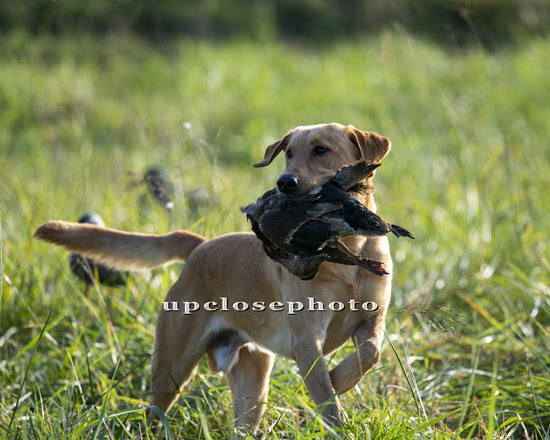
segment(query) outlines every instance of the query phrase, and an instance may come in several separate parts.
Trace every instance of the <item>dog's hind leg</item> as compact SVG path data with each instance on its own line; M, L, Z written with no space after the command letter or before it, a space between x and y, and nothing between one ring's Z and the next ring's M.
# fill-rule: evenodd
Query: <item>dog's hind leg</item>
M270 375L273 367L274 355L264 351L259 350L250 343L240 347L238 361L229 372L227 376L232 394L234 407L235 431L233 438L237 438L246 437L246 432L255 432L258 427L259 422L266 409L266 403L268 394Z
M208 344L201 335L202 328L198 323L200 318L196 316L182 316L178 313L164 311L159 314L151 371L151 405L157 407L166 412L170 409L179 396L181 391L193 376L197 366L202 357L207 352ZM148 420L154 420L158 418L155 411L148 409L147 414ZM186 324L181 324L184 319Z
M151 391L152 395L150 404L157 407L166 413L172 406L178 398L183 387L187 384L194 374L197 366L205 351L188 356L182 357L179 362L162 359L156 352L153 357L151 376ZM151 421L158 419L157 412L148 408L147 413L148 420Z

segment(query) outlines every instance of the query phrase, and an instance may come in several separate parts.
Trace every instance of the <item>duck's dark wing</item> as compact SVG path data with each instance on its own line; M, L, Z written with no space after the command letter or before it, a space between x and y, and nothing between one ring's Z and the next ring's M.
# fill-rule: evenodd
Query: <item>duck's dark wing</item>
M270 241L262 232L257 221L252 216L248 216L252 226L253 231L262 242L264 251L269 258L285 267L292 274L303 280L309 280L314 278L317 274L321 263L328 259L328 255L319 253L315 254L306 254L286 252Z
M343 204L342 216L351 227L355 230L357 235L378 236L385 235L391 232L398 237L406 237L414 239L413 234L408 230L398 225L391 224L369 209L352 196L348 196Z
M247 218L250 222L251 224L251 228L255 235L261 240L264 245L264 249L267 245L269 247L274 246L272 242L263 234L256 219L252 216L254 215L247 214Z
M277 197L277 192L275 188L266 192L254 203L245 206L240 208L241 212L253 217L257 219L262 215L267 205L274 202L274 197Z
M318 201L310 203L304 203L304 208L309 218L318 218L323 216L329 213L335 213L343 208L342 204L338 201L332 202Z
M331 181L336 184L345 191L347 191L359 182L365 178L382 164L377 163L375 164L370 164L364 161L360 161L351 165L345 166L339 170Z
M294 247L296 251L309 252L314 252L320 250L334 235L334 231L332 228L330 223L322 219L310 219L299 227L289 238L289 244Z
M390 232L390 225L383 219L360 202L354 197L347 195L343 201L343 207L341 212L339 213L349 226L354 230L356 235L377 236L385 235Z
M292 243L294 235L307 223L311 220L306 208L309 204L305 204L301 198L279 196L273 198L273 203L270 203L268 209L265 209L258 221L260 229L267 239L282 249L287 252L299 252L303 251L299 246Z
M247 214L248 218L253 217L258 210L259 208L258 203L252 203L250 204L249 204L240 208L240 211L245 214Z

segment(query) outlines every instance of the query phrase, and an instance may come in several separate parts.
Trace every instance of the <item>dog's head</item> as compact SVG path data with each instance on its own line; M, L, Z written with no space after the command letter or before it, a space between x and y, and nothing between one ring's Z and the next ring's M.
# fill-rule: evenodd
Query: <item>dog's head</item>
M362 131L350 125L346 126L335 123L310 126L298 127L289 132L284 138L268 146L263 160L254 164L254 167L264 167L270 164L279 153L284 152L286 159L286 168L277 181L277 188L280 193L286 195L299 196L327 182L341 167L355 162L361 159L371 163L378 163L388 154L391 144L389 139L372 132ZM366 178L372 179L374 173Z

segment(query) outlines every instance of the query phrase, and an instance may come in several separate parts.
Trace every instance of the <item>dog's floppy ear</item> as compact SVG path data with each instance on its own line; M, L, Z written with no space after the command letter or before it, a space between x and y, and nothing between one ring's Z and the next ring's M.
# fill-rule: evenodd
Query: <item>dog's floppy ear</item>
M292 131L285 135L285 137L278 141L268 146L265 153L263 160L259 162L252 164L255 168L268 166L279 153L285 149L288 144Z
M361 153L362 159L370 163L379 163L388 153L391 147L391 143L389 139L373 132L363 131L357 129L351 125L348 125L345 130L348 137L359 149Z

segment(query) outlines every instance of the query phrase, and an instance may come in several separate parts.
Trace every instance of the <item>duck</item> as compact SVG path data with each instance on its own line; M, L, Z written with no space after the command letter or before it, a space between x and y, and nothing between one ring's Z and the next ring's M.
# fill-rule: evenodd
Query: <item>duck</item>
M84 297L88 297L89 289L96 279L100 284L108 286L119 286L126 285L129 274L128 272L120 272L112 269L91 259L76 253L72 253L69 257L69 263L71 270L76 277L85 283ZM79 218L78 222L96 225L101 227L105 227L105 222L99 214L92 212L86 212Z
M291 252L285 251L269 240L262 232L257 221L253 216L247 217L251 223L252 230L258 238L262 241L264 251L271 259L285 267L289 272L303 280L309 280L314 278L318 273L321 263L329 259L328 253L319 253Z
M173 189L173 184L169 174L165 169L159 166L148 168L143 177L143 181L144 181L150 194L163 208L169 212L173 210L174 206L173 197L174 190Z
M396 236L414 239L413 234L403 227L387 222L360 202L352 193L362 180L379 167L379 163L360 162L343 167L325 184L297 197L282 195L275 189L269 190L254 203L246 206L241 209L251 223L253 231L262 242L267 255L284 266L292 273L302 279L311 279L315 277L321 264L326 261L341 264L360 266L379 276L388 275L381 262L363 258L355 254L340 240L351 235L370 237L386 235L391 232Z

